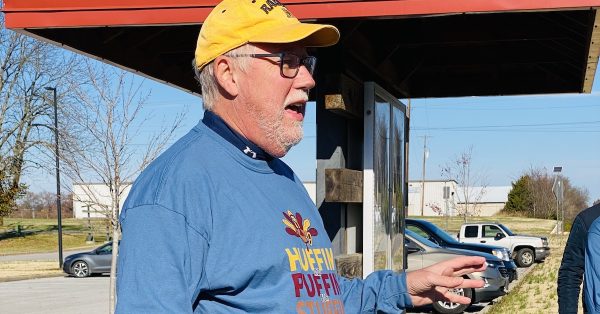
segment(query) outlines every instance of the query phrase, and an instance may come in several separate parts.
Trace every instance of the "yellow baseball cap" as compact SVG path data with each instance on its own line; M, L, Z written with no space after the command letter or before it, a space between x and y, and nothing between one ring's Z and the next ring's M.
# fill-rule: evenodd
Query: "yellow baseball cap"
M199 35L195 52L195 64L199 70L219 56L246 43L289 43L302 41L303 45L307 47L324 47L334 45L338 41L340 36L337 28L331 25L302 23L296 18L277 0L224 0L214 8L204 22Z

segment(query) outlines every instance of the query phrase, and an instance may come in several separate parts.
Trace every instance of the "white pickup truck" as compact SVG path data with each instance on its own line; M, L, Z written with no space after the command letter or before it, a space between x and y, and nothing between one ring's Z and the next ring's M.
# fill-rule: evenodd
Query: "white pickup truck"
M547 238L545 237L517 235L512 232L509 228L499 223L467 223L462 225L458 237L458 241L465 243L482 243L497 246L501 246L507 248L510 252L517 265L521 267L529 267L536 261L543 261L549 255L550 251Z

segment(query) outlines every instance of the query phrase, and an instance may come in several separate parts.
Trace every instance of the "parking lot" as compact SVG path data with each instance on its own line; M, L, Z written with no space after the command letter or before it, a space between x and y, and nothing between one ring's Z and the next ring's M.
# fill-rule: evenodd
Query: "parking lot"
M96 276L82 279L67 277L58 277L6 282L0 283L0 313L7 314L20 314L24 313L33 314L51 313L72 314L91 314L108 312L109 286L109 276Z
M16 281L0 283L0 312L4 314L19 314L23 313L34 314L50 313L73 314L84 314L107 313L108 309L109 278L107 275L84 278L60 277ZM467 309L466 313L485 313L487 303L478 303ZM411 310L407 313L431 313L427 307L419 310ZM524 274L531 269L519 268L519 278L523 278ZM513 287L518 281L514 281L509 288Z

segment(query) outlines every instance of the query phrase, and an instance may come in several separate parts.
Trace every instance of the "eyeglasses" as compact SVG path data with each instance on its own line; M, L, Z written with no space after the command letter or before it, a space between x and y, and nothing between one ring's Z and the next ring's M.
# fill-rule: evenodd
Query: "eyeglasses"
M280 58L279 62L281 76L287 78L295 78L299 71L301 65L305 66L309 73L313 75L316 64L317 58L313 56L309 56L301 57L295 54L286 52L281 52L279 53L249 54L241 54L227 55L230 57L248 57L259 58L278 57Z

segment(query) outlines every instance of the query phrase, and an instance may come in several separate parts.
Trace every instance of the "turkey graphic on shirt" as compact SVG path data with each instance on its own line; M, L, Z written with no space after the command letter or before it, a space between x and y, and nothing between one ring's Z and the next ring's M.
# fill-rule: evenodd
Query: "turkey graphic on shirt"
M286 226L285 231L289 234L293 236L299 237L307 247L307 248L312 245L312 238L318 235L318 231L314 228L311 227L310 219L303 219L300 213L293 214L290 210L288 210L283 213L284 217L283 222Z

